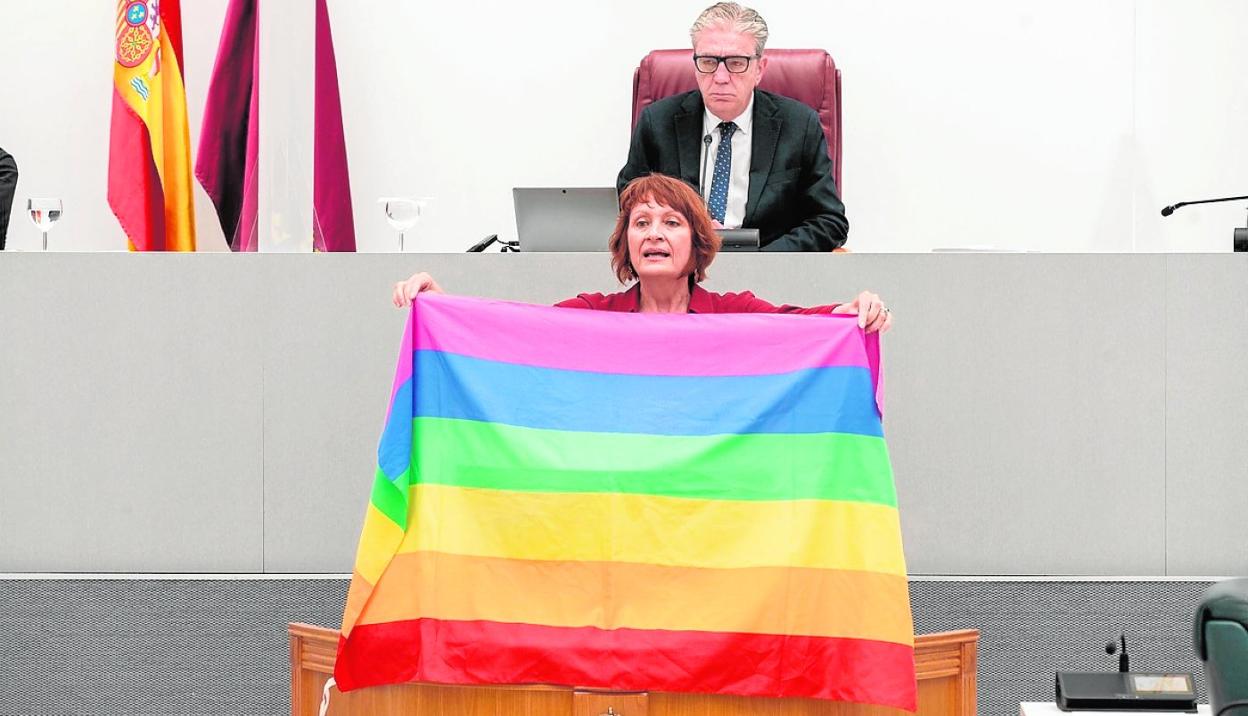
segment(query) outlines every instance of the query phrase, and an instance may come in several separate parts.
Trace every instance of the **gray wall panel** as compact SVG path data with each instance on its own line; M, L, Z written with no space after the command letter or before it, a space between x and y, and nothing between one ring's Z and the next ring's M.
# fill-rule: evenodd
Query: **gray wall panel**
M119 254L0 254L0 340L7 359L0 381L0 571L348 571L372 476L403 316L387 302L391 283L420 267L453 292L547 303L587 290L616 289L605 254L562 255L130 256ZM1191 574L1242 571L1243 521L1231 521L1245 501L1244 449L1233 431L1243 423L1245 383L1235 366L1248 341L1243 312L1246 258L1130 255L724 255L712 267L710 289L751 290L770 300L809 304L843 299L868 286L886 297L896 312L897 328L886 340L886 422L902 504L909 563L915 574ZM1221 494L1212 528L1197 528L1207 509L1197 493ZM77 304L49 292L52 286L84 296Z
M260 350L255 267L227 257L7 254L0 261L0 488L0 571L255 571L260 569Z
M1168 519L1166 523L1168 572L1174 574L1248 575L1248 348L1248 256L1241 254L1231 257L1215 255L1168 256L1165 317L1168 326L1166 451Z
M1142 533L1121 529L1122 524L1163 521L1164 451L1156 437L1164 428L1163 333L1144 297L1162 280L1163 259L1149 256L1114 257L1114 271L1107 272L1102 261L1080 256L956 256L907 257L899 264L909 283L899 288L898 329L889 339L887 423L899 490L910 570L918 574L1164 574L1164 536L1159 529Z
M377 261L325 262L322 255L290 256L285 265L269 264L264 274L267 293L264 332L265 347L264 378L265 570L272 572L350 572L376 464L376 445L384 422L405 314L385 305Z

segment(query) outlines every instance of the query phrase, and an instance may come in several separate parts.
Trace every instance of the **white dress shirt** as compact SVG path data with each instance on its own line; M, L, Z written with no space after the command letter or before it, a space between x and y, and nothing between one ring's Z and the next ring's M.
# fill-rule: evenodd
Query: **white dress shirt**
M743 222L748 191L752 144L753 94L741 115L731 120L738 126L731 138L731 161L729 183L724 222L724 228L740 228ZM723 121L708 110L704 110L703 137L710 134L713 140L708 147L704 141L700 153L700 173L705 171L705 176L699 177L704 200L709 200L714 169L720 141L720 130L718 126Z

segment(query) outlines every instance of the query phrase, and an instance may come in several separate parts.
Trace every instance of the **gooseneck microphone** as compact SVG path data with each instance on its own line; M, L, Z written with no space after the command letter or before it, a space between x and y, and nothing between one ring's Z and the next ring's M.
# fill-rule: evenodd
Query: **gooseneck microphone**
M1120 633L1121 649L1119 650L1115 641L1111 640L1105 647L1106 653L1112 656L1117 652L1118 654L1118 669L1120 673L1126 673L1130 671L1129 662L1125 637L1125 633Z
M1231 197L1193 201L1181 202L1165 207L1161 210L1161 215L1167 217L1173 214L1177 209L1185 206L1210 203L1216 203L1241 200L1248 200L1248 196L1236 196Z
M1199 204L1214 203L1243 200L1248 200L1248 195L1222 198L1183 202L1164 207L1161 211L1163 218L1171 215L1179 208L1186 206ZM1234 228L1232 251L1237 252L1248 252L1248 227Z
M705 178L709 156L709 151L712 140L712 135L708 132L702 139L704 160L703 161L702 170L699 179L699 195L705 197Z

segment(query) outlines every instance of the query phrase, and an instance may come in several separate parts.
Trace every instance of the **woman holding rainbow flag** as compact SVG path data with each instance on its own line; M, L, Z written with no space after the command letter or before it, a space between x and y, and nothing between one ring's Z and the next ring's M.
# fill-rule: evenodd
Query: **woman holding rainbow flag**
M584 293L555 305L562 307L627 312L662 313L828 313L857 315L859 324L866 332L887 331L892 325L891 313L876 294L864 290L851 302L803 308L769 303L747 292L721 294L710 292L699 286L721 243L713 222L696 190L681 181L658 173L634 179L620 195L620 213L609 241L613 267L622 284L636 278L636 283L623 292L610 294ZM403 309L420 292L444 293L431 275L421 272L395 284L392 299L395 306Z

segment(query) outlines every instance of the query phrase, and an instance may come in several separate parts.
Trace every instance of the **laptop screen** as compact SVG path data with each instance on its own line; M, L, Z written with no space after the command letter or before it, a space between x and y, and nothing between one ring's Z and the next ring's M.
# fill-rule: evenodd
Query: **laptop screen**
M618 212L618 195L613 187L601 188L513 188L513 194L518 237L521 250L525 252L606 252L610 235L614 229Z

